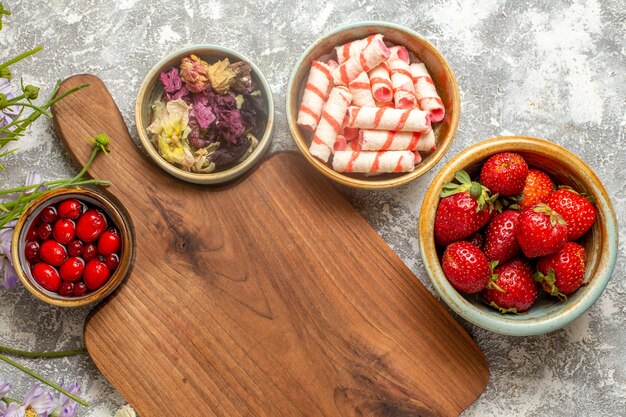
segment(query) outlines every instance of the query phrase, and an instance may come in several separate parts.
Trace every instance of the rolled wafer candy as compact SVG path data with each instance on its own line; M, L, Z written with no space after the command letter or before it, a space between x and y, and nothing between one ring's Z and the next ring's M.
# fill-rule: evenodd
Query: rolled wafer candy
M421 109L430 113L432 122L438 122L444 119L445 113L445 109L443 103L438 94L433 81L423 63L414 63L409 65L419 105Z
M342 130L342 133L348 142L357 139L359 135L359 129L345 126ZM346 114L346 123L348 118Z
M372 94L369 77L364 70L360 75L348 84L349 91L352 95L352 101L355 106L364 107L375 107L375 102Z
M389 130L398 131L410 131L425 132L431 129L430 117L428 112L422 111L418 109L412 109L406 110L391 108L361 107L350 106L348 109L348 119L347 126L362 129Z
M415 154L410 151L383 151L375 152L346 150L334 152L332 166L335 171L339 172L370 173L368 174L381 173L388 173L409 172L413 170L415 165Z
M329 95L328 99L323 108L321 118L313 136L311 144L309 149L311 154L326 162L333 151L336 140L342 126L347 110L352 98L347 88L339 86L332 89Z
M411 109L417 107L417 99L415 94L415 90L409 64L400 59L390 59L387 62L389 67L394 94L394 99L395 107L401 109Z
M331 60L328 60L326 64L332 69L337 68L339 64L334 60L330 59Z
M362 39L357 40L335 47L338 63L340 64L348 60L350 57L354 56L358 57L361 52L371 43L375 40L383 40L383 34L375 34Z
M395 150L425 151L427 152L435 150L436 144L435 136L432 129L426 132L405 132L363 129L359 131L359 144L364 151Z
M333 148L335 152L338 151L342 151L346 149L348 143L344 135L338 134Z
M376 107L383 108L395 108L395 105L393 101L387 102L383 102L375 101L376 105Z
M399 59L408 64L410 63L410 59L408 51L404 46L395 46L390 48L389 47L390 53L389 61L390 60Z
M386 62L384 62L369 72L370 83L372 90L372 94L376 101L384 103L393 102L393 89L388 66Z
M390 51L381 39L376 39L362 50L358 57L351 57L332 71L333 78L336 85L347 85L364 71L368 72L389 58Z
M303 96L301 102L297 120L297 124L309 130L314 131L320 119L324 104L328 98L329 91L332 86L332 78L331 74L332 68L328 65L319 61L313 61Z

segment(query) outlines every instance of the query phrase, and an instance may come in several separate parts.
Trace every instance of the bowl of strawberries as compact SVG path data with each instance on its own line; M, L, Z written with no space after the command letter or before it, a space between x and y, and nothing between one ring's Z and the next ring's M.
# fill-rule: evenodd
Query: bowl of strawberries
M552 142L524 136L511 136L491 139L472 146L451 159L433 180L422 205L419 223L420 250L426 270L438 294L455 312L474 324L495 332L511 335L532 335L550 332L565 326L589 309L602 293L611 277L617 254L617 222L611 202L602 184L590 168L577 156Z

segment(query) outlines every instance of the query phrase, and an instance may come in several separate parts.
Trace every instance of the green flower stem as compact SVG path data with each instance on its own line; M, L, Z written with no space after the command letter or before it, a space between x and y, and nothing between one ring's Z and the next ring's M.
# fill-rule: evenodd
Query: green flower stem
M13 403L19 403L19 401L9 397L2 397L0 400L1 400L7 404L7 405Z
M27 51L8 61L4 63L0 64L0 68L5 68L22 60L42 50L44 46L39 46L31 50Z
M84 179L79 177L68 180L63 180L51 181L55 184L46 190L37 191L24 197L21 201L15 200L2 205L2 207L9 209L14 207L21 203L27 203L52 190L66 186L95 185L103 185L105 186L110 184L109 180L91 179ZM33 186L32 188L38 188L45 184L47 186L51 183L44 183Z
M9 355L15 356L19 356L31 358L57 358L64 357L81 355L86 353L87 351L83 348L72 350L57 351L45 352L33 352L16 349L5 346L0 345L0 352Z
M53 116L46 110L38 106L31 103L27 103L21 102L22 103L10 104L13 106L24 107L28 107L34 109L35 111L40 113L49 118Z
M76 396L70 393L66 390L57 384L44 378L28 368L20 364L1 354L0 355L0 360L1 360L14 367L45 384L75 401L86 407L90 406L87 402Z

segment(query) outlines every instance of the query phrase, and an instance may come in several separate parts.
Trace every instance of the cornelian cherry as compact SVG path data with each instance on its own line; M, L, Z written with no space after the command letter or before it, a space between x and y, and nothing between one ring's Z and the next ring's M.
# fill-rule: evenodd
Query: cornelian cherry
M105 263L108 269L112 270L111 271L115 270L118 266L120 261L118 255L114 253L110 254L105 257Z
M120 246L120 237L111 228L103 233L98 240L98 250L99 254L103 255L107 255L115 253L119 250Z
M110 271L103 262L97 259L92 259L86 264L84 272L84 280L87 287L91 290L96 290L102 287L108 280L110 276Z
M57 211L55 207L53 206L48 206L43 209L40 214L40 218L43 222L47 223L51 223L55 221L57 218Z
M57 291L61 283L61 280L58 272L55 268L48 264L44 263L37 263L32 269L32 275L36 282L40 285L47 290L55 292Z
M52 234L52 228L51 224L47 223L41 223L37 228L37 233L40 240L44 240L49 239Z
M89 261L97 255L97 249L95 244L91 243L90 244L84 245L81 251L82 256L85 261Z
M83 208L83 204L79 201L75 199L68 199L59 203L57 212L59 217L64 218L75 220L82 214Z
M74 283L66 281L64 281L60 284L58 292L60 296L69 297L74 295Z
M85 261L81 258L77 257L73 257L66 260L61 266L59 271L61 276L62 280L70 282L76 282L82 278L85 265Z
M88 290L84 282L80 281L74 284L73 294L75 297L79 297L84 295L86 294Z
M53 230L53 238L58 242L62 244L67 244L74 239L75 235L75 225L73 221L65 218L61 218L54 223Z
M84 242L90 243L96 241L98 238L107 227L107 221L102 212L95 209L89 209L77 220L76 229L76 234L78 238Z
M67 246L67 249L70 256L80 256L83 248L83 243L79 240L76 239L69 242Z
M43 261L50 264L54 266L60 266L67 258L67 253L65 247L59 243L55 241L51 240L47 240L41 243L40 250L40 256Z
M35 262L39 257L39 244L35 241L28 241L25 246L24 250L26 259L31 262Z

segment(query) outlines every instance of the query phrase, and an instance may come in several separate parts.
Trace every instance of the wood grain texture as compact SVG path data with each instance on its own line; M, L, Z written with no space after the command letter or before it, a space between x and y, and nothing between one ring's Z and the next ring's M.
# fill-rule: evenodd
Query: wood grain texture
M112 180L109 190L125 205L133 220L137 243L135 264L127 282L92 314L85 325L85 343L96 365L142 417L162 416L164 410L177 410L171 414L190 416L456 416L482 394L490 373L480 349L349 203L298 154L281 153L270 156L249 176L227 187L209 188L184 183L169 176L142 155L133 143L117 107L103 83L95 76L81 75L65 80L61 92L86 81L93 85L54 105L56 129L78 164L86 161L91 146L84 138L104 131L112 137L111 154L98 159L89 172L95 176Z

